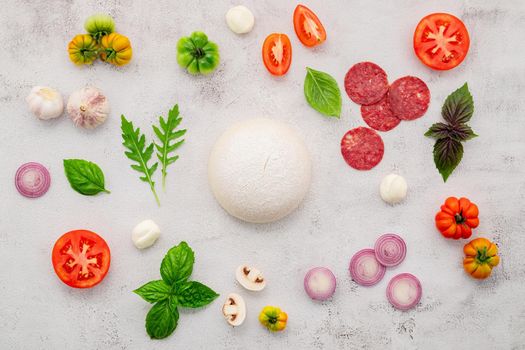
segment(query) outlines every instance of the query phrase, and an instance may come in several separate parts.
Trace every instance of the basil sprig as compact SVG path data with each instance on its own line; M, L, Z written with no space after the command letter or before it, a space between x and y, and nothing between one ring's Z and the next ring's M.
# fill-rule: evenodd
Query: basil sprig
M467 123L472 117L474 110L473 98L469 91L467 83L448 96L442 108L442 116L447 123L440 122L433 124L425 134L425 136L436 139L433 152L435 165L445 182L460 162L463 156L463 147L462 142L467 141L477 136Z
M72 188L79 193L88 196L95 195L101 192L110 193L105 187L105 181L103 172L97 164L86 160L78 159L64 159L63 162L65 174Z
M310 106L319 112L323 115L340 118L342 102L340 91L336 81L333 77L326 73L307 67L307 72L304 83L304 91L305 97Z
M149 336L153 339L161 339L170 335L177 327L179 316L178 307L193 308L198 308L207 305L216 299L219 295L210 288L199 282L193 281L188 281L193 269L194 259L194 253L185 241L170 249L162 261L160 269L162 280L155 280L147 283L134 291L146 301L154 305L147 314L146 319L146 330Z

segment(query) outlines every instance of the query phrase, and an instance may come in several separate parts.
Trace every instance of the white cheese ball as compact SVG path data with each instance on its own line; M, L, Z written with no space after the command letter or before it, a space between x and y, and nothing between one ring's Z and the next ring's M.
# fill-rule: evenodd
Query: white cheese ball
M252 119L235 124L222 134L214 146L210 156L208 168L208 178L211 189L219 204L231 215L242 220L254 223L266 223L278 220L286 216L299 206L309 188L311 180L311 164L309 154L303 141L298 134L284 123L268 119Z
M143 249L152 246L160 236L160 229L158 225L152 220L144 220L135 226L132 232L132 240L135 246L139 249Z
M251 31L254 25L254 16L250 10L244 6L241 5L230 8L226 15L226 21L228 26L234 33L239 34L243 34L247 33Z
M405 180L402 176L395 174L389 174L382 179L380 186L380 194L382 199L387 203L392 204L396 204L401 202L406 198L407 190L407 184Z

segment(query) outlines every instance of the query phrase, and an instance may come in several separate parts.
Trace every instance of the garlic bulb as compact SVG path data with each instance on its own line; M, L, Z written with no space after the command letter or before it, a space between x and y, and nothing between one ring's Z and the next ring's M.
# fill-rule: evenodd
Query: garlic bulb
M92 129L103 123L106 119L109 113L110 108L107 99L100 90L94 87L85 87L71 94L68 101L67 110L69 116L75 124L76 126L88 129Z
M46 120L59 117L63 112L64 107L62 95L57 91L49 87L41 86L34 86L30 93L26 98L26 100L32 113L39 119Z

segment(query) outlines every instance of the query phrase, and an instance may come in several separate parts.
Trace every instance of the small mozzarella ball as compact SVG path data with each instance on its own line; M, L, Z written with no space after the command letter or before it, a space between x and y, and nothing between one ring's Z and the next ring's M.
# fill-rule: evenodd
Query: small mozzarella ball
M143 249L149 247L154 244L157 239L159 238L160 234L160 229L154 221L150 220L145 220L136 225L132 232L132 240L135 246L139 249Z
M407 184L405 180L402 176L395 174L389 174L382 179L380 186L380 194L382 199L387 203L392 204L396 204L401 202L406 198L407 190Z
M234 33L239 34L243 34L247 33L251 31L254 25L254 17L251 11L246 7L241 5L230 8L226 15L226 21L228 26Z

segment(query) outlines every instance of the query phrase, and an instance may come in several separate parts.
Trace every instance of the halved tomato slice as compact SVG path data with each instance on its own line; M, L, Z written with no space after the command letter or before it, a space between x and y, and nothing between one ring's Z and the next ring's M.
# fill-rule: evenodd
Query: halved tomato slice
M415 30L413 42L415 53L422 62L429 67L438 70L448 70L453 68L460 64L466 56L469 49L470 41L468 32L463 22L458 18L450 14L444 13L435 13L426 16L420 21Z
M305 46L312 47L320 44L326 40L326 32L324 27L318 18L315 13L305 6L301 5L298 5L295 10L293 16L294 28L297 35L299 39Z
M95 233L87 230L76 230L65 233L57 240L53 248L52 255L52 262L55 271L60 280L69 286L76 288L89 288L95 286L103 280L109 270L110 264L110 250L104 239Z
M291 64L292 56L292 47L289 39L286 34L278 33L271 34L265 39L262 50L263 61L266 67L271 74L278 76L286 74Z

